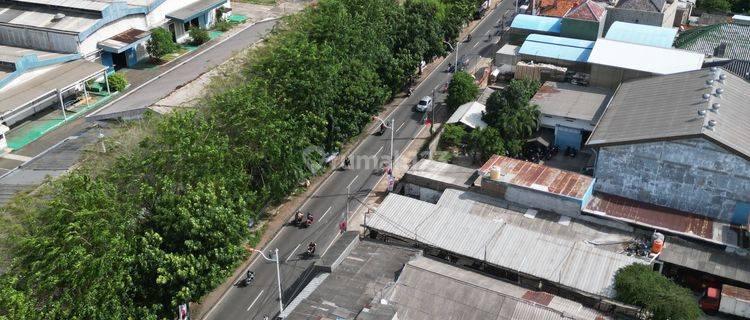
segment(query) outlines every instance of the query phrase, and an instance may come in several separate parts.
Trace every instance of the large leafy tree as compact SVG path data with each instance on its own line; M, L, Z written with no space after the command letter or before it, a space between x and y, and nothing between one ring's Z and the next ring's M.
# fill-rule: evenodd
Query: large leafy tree
M538 82L530 80L512 80L510 84L503 90L493 92L488 99L486 113L482 119L490 125L499 129L504 138L508 140L522 140L531 136L538 126L538 121L540 114L537 106L529 103L539 86Z
M475 99L479 93L479 87L476 85L472 76L465 72L460 71L454 74L448 86L448 95L446 99L446 104L451 112L455 111L459 106Z
M701 9L705 10L709 12L724 13L730 12L732 9L732 2L725 0L697 0L697 7Z

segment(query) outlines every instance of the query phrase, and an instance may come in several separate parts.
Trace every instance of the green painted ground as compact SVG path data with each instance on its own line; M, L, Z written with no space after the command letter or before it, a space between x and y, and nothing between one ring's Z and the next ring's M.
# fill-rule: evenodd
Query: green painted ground
M38 119L28 121L12 129L6 136L9 147L17 151L22 148L65 123L78 118L87 112L102 105L111 99L115 95L111 95L102 97L94 103L88 106L84 106L78 109L74 112L66 112L68 118L65 119L60 109L51 112Z

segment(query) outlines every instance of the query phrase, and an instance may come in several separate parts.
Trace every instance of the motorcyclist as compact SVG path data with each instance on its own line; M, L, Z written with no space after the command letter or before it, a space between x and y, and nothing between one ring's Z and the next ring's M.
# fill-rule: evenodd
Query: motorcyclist
M314 219L312 214L308 212L307 215L307 220L308 224L312 224L312 223Z
M467 41L471 41L472 39L472 35L470 34L468 34L467 39Z
M385 123L381 123L380 128L380 132L382 133L386 131L386 127Z
M301 222L304 216L302 212L298 210L297 210L295 214L295 222L299 223L300 222Z
M253 279L254 281L254 272L250 270L247 270L246 275L246 283L248 283L249 284Z
M314 242L310 242L308 246L308 250L307 250L310 255L311 253L311 255L315 253L316 245L316 243Z
M350 165L351 164L350 161L349 157L346 157L344 161L345 168L346 167L348 168Z

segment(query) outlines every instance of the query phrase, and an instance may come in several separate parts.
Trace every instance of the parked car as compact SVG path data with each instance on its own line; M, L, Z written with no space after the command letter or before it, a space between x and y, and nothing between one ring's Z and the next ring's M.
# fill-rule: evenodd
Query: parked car
M426 112L431 110L433 106L433 102L432 97L428 96L422 97L415 107L417 111L422 112Z

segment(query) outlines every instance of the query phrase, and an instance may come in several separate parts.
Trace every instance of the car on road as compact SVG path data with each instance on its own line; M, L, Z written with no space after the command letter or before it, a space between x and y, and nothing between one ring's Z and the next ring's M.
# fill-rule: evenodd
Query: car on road
M433 102L432 97L428 96L424 96L424 97L420 99L420 100L415 107L417 111L422 112L426 112L431 110L433 106Z

